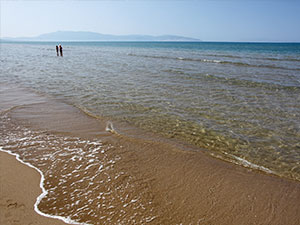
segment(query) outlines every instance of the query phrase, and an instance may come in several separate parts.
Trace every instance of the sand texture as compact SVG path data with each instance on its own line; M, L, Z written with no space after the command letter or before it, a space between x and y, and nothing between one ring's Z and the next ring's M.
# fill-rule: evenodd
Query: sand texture
M91 117L71 105L28 94L28 91L20 89L10 89L2 92L3 106L0 105L2 112L0 123L0 139L3 149L19 155L20 159L36 167L43 173L45 178L44 186L48 191L48 195L39 203L39 209L44 213L69 217L73 220L97 225L110 224L218 224L226 225L252 224L300 225L300 183L233 164L212 157L202 151L193 149L188 146L165 141L154 135L138 132L134 129L125 128L113 121L115 132L109 132L105 127L107 121ZM1 176L0 225L18 224L22 225L37 224L63 224L61 221L45 218L37 214L33 209L36 198L41 192L39 186L40 176L37 171L17 161L14 157L1 152L0 176Z
M41 194L41 190L39 186L40 179L40 175L35 169L31 168L26 165L22 164L16 160L15 156L9 155L8 153L0 152L0 224L3 225L58 225L67 224L62 221L55 219L45 217L38 214L34 211L34 204L37 197Z

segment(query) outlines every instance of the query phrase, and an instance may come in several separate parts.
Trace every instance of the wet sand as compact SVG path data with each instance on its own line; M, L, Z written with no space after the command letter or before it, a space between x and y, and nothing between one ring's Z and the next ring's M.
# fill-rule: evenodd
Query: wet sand
M108 132L106 128L107 121L90 117L77 108L45 97L21 94L28 91L17 88L0 92L5 102L12 101L14 95L22 97L22 105L7 111L4 124L7 133L14 136L13 140L4 141L4 146L7 150L19 153L21 159L32 164L40 169L45 175L45 188L54 191L39 203L39 209L45 213L66 216L70 215L74 220L96 224L249 224L300 224L300 183L238 166L210 157L201 151L155 139L155 135L151 138L142 138L143 135L134 135L134 131L129 135L123 132L118 132L118 125L115 125L116 132ZM22 203L23 186L15 185L15 192L19 194L12 200ZM77 155L76 149L83 150L82 156ZM7 170L1 169L1 178ZM64 207L64 201L69 202L68 207ZM38 175L34 170L30 169L31 173ZM32 137L27 137L30 130ZM84 167L82 171L75 169ZM101 143L94 142L101 139Z
M8 153L0 152L0 224L3 225L60 225L67 224L56 219L47 218L38 214L34 210L34 204L36 201L36 199L42 192L39 186L40 180L41 179L40 175L36 170L25 165L16 160L15 156L9 155Z

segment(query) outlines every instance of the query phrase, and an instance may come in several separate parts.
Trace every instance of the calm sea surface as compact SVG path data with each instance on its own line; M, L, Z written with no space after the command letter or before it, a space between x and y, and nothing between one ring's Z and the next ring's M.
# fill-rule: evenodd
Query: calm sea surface
M121 42L67 42L62 44L64 51L64 57L56 57L55 43L1 43L0 48L1 53L0 82L20 84L51 95L87 110L93 115L109 118L113 121L121 121L168 138L196 146L219 158L293 179L300 180L300 44L242 43L209 43Z

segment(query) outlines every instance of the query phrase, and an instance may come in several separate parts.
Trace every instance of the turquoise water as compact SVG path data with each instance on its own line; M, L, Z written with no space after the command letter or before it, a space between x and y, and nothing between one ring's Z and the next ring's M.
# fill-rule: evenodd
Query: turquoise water
M200 150L205 150L214 156L232 162L300 181L300 44L294 43L213 43L201 42L197 43L155 42L68 42L62 43L64 50L64 57L56 57L55 42L2 43L1 45L1 63L0 76L1 82L17 83L54 96L85 109L96 116L103 116L115 121L122 121L134 126L157 134L170 139L193 145Z

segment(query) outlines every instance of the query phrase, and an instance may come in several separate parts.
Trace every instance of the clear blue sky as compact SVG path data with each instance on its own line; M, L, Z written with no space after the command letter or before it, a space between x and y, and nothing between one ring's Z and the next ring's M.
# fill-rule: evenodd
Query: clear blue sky
M15 1L0 0L1 18L0 37L28 37L59 30L90 31L108 34L144 34L155 35L172 34L198 38L205 41L293 41L300 42L300 0L172 0L123 0L115 0L107 1L101 0L83 1L57 0L51 1L43 0L27 1L29 0Z

